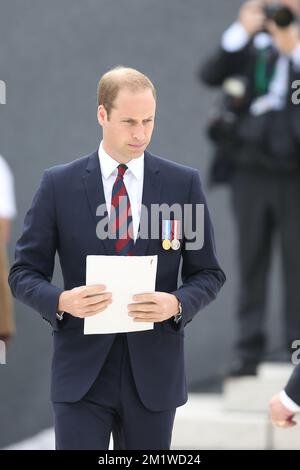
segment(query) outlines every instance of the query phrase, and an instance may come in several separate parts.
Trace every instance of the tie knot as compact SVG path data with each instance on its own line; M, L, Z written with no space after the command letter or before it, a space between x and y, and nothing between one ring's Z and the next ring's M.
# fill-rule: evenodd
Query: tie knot
M128 167L124 164L119 164L117 168L118 168L118 177L122 177L122 179Z

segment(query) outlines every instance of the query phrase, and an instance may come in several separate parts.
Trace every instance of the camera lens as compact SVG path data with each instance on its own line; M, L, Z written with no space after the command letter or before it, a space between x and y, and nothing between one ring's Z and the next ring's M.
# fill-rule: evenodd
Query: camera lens
M277 5L270 5L265 7L265 14L267 18L268 19L274 21L277 26L283 28L287 27L295 20L295 16L291 9L285 6Z

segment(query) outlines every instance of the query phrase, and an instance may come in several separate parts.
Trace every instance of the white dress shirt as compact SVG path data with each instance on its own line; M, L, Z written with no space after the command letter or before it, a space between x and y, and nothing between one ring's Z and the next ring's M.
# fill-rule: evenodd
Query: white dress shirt
M16 206L14 190L14 181L12 173L6 161L0 155L0 218L4 218L11 219L16 215Z
M134 240L136 241L140 222L144 174L144 153L139 157L135 158L126 163L127 169L124 175L124 183L126 187L131 206ZM120 163L112 158L111 156L106 153L103 147L103 143L101 141L98 152L100 163L104 193L108 214L110 214L111 206L112 189L118 173L117 167Z

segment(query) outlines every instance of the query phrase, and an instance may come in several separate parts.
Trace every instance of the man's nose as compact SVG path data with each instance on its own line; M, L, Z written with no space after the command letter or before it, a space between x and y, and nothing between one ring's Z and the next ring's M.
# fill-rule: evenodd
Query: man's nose
M134 130L133 135L134 139L141 141L144 139L145 135L145 130L143 124L136 126Z

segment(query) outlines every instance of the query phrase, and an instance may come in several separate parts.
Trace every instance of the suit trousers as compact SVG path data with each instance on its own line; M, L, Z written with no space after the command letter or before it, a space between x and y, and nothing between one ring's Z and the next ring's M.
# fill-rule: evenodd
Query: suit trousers
M114 450L166 450L170 448L172 432L176 409L171 409L158 412L147 409L140 400L132 372L126 334L117 334L115 340L96 380L88 392L80 401L72 403L53 403L54 413L56 444L56 450L108 450L111 432L113 436Z
M242 359L256 362L262 360L266 344L266 307L268 284L273 244L276 239L281 256L283 294L282 323L283 327L282 338L283 350L290 356L292 352L291 345L293 341L300 338L300 297L299 293L300 265L300 220L299 216L300 198L300 171L288 172L276 172L260 170L248 170L238 169L235 174L232 185L234 210L237 221L240 292L238 304L238 334L236 346L237 353Z

